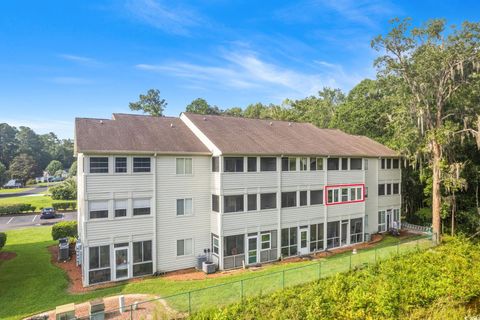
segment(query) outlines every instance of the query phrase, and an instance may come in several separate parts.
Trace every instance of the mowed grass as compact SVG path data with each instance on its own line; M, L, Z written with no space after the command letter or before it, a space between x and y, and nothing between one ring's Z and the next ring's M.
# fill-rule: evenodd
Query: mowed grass
M20 193L23 192L29 191L33 189L34 188L12 188L10 189L0 189L0 194Z
M51 227L36 227L9 231L7 243L3 250L17 252L17 258L0 263L0 319L16 319L53 309L58 305L72 302L79 303L100 297L104 297L118 294L139 293L151 294L165 297L170 306L181 311L197 311L203 308L238 302L242 298L272 292L280 289L319 279L340 272L347 271L368 262L374 263L376 259L384 259L398 252L403 253L417 249L417 242L393 246L381 246L377 249L366 249L353 256L348 252L325 259L314 261L305 261L286 264L276 263L266 265L258 270L250 269L221 277L196 280L175 281L160 277L150 277L136 282L122 283L110 288L100 289L84 294L71 294L67 293L68 281L65 272L50 263L51 256L46 248L57 243L51 240ZM430 246L430 241L421 239L418 243L419 247ZM392 243L388 236L384 243Z
M35 212L39 212L42 208L51 207L53 201L58 202L66 202L61 200L53 200L49 195L43 194L38 194L40 195L28 196L11 197L5 198L0 198L0 206L4 206L16 204L30 204L36 207Z

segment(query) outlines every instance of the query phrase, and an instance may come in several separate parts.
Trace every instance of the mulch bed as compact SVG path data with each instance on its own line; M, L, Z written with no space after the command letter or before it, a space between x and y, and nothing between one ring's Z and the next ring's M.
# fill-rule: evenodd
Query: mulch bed
M4 261L12 259L16 257L18 255L14 252L0 252L0 260Z

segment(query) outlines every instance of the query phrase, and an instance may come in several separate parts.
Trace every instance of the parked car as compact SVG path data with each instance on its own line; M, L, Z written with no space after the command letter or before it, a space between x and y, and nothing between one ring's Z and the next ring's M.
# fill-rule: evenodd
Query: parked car
M54 218L56 217L56 213L54 209L55 208L50 207L48 208L44 208L41 210L41 214L40 219L49 219Z
M13 180L9 180L5 185L4 183L3 188L21 188L23 187L23 183L22 182L18 180L12 179Z

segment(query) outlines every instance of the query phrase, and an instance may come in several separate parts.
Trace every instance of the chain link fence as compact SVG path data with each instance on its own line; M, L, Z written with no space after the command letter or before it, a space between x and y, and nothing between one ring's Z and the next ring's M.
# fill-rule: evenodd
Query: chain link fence
M395 244L380 245L376 247L359 250L355 253L351 251L338 254L328 258L316 260L304 265L290 268L286 265L284 270L264 274L247 278L237 281L220 284L203 288L128 305L123 308L105 310L105 319L147 319L147 314L149 319L163 319L176 319L183 318L202 309L223 306L242 301L247 298L266 294L289 287L311 282L343 272L361 269L380 261L396 255L416 252L430 248L434 245L430 235L418 237L414 240L399 241ZM88 316L75 319L95 319L95 317Z

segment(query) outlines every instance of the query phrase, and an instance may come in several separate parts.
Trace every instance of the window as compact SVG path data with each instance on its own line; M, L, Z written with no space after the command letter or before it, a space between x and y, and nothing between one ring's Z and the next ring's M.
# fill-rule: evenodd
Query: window
M364 159L364 166L365 170L368 170L368 159Z
M304 206L308 205L307 198L307 191L300 191L300 206Z
M134 157L133 160L133 172L150 172L151 170L151 159L148 157Z
M212 195L212 211L217 212L219 212L219 196L217 195Z
M399 159L393 159L392 162L392 168L395 169L399 169Z
M177 240L177 256L185 256L192 255L193 253L192 242L193 242L191 238L187 238L189 239L185 239Z
M350 188L350 201L355 201L357 199L356 194L356 188Z
M297 255L297 227L293 227L291 228L285 228L281 230L281 253L283 257Z
M90 173L107 173L109 172L108 167L109 166L108 161L108 157L91 157L90 160Z
M330 170L339 170L339 158L328 158L327 161L327 169Z
M246 197L248 197L248 211L252 211L257 210L257 194L250 194Z
M224 257L242 254L244 254L244 247L245 237L242 233L242 235L237 235L224 237Z
M367 198L368 198L368 187L365 187L365 192L364 197Z
M190 198L186 198L184 199L177 199L176 204L176 208L177 210L176 215L179 216L187 216L192 215L192 199Z
M314 157L310 158L310 170L312 171L319 170L317 171L323 170L323 158L312 158Z
M387 160L382 158L381 161L381 169L385 169L385 160Z
M261 250L267 250L271 249L271 233L269 232L265 233L261 233Z
M212 157L212 172L219 172L219 157Z
M323 204L323 190L311 190L310 193L310 205Z
M177 158L176 161L176 174L183 175L187 175L192 174L192 158Z
M126 173L127 171L127 158L125 157L116 157L115 160L115 173Z
M356 187L356 189L357 197L356 195L357 200L363 200L362 189L364 188L360 187Z
M212 235L212 253L213 253L218 256L219 254L219 237L217 235L213 234Z
M362 170L362 158L350 158L350 170Z
M115 200L114 214L115 218L120 217L126 217L127 213L127 200Z
M147 241L133 242L133 276L137 276L148 275L153 273L152 250L152 240Z
M385 195L385 184L379 184L378 187L378 195L381 196Z
M324 249L324 225L325 224L321 223L320 224L316 224L310 225L310 252L320 251Z
M400 210L398 209L393 209L393 220L398 223L399 221L400 223ZM397 228L401 228L400 227L397 223Z
M399 194L399 183L393 183L392 190L393 188L393 194Z
M225 157L224 160L224 172L244 172L244 161L243 157Z
M276 193L266 193L260 195L261 208L262 210L267 209L272 209L276 208Z
M257 170L257 158L255 157L248 157L247 160L248 172L256 172Z
M391 184L386 184L386 195L391 195L392 189L392 188Z
M386 159L386 169L391 169L391 165L392 159Z
M342 166L342 170L348 170L348 158L342 158L341 160Z
M90 247L89 250L89 284L93 284L98 283L109 281L111 280L110 263L110 248L109 244L104 246Z
M327 203L336 203L340 202L339 199L339 189L330 189L328 190L327 199Z
M296 171L296 158L292 157L283 157L282 160L282 171Z
M224 196L224 213L235 212L243 212L244 210L244 196L242 195L233 195L229 196Z
M358 218L354 219L350 219L350 244L358 243L363 241L363 222L362 218Z
M304 157L303 157L301 158L300 159L300 171L307 171L308 169L308 158Z
M261 167L261 171L276 171L276 158L274 157L262 157L260 161Z
M382 232L386 231L386 226L385 211L379 211L378 214L378 232Z
M134 199L133 202L133 216L146 215L150 215L151 208L151 203L150 199Z
M91 219L95 219L108 218L108 201L90 201L89 204L89 218Z
M344 202L348 202L348 188L342 188L341 191L341 201Z
M282 208L291 207L296 207L296 192L282 192L281 197L281 204Z
M327 248L331 248L338 247L340 244L340 221L337 221L333 222L328 222L327 225Z

